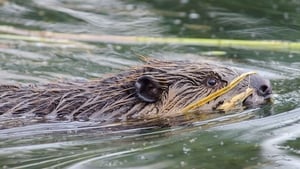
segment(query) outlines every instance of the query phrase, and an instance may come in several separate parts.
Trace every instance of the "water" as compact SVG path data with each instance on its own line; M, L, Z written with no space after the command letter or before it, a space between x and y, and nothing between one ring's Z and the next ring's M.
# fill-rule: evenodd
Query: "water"
M86 43L85 46L63 45L59 43L43 43L34 41L12 40L0 38L0 82L5 83L45 83L51 81L98 78L107 73L117 72L129 66L140 64L137 54L170 60L184 59L201 61L202 60L211 61L245 70L256 70L263 76L271 80L274 90L274 104L265 108L246 111L239 115L256 114L256 118L244 121L228 121L229 117L225 117L208 122L199 122L194 125L160 129L144 128L125 130L109 131L88 123L79 123L43 124L10 129L0 131L0 168L67 168L71 169L98 168L255 168L300 168L299 147L300 134L299 130L300 112L300 61L298 53L267 51L173 45L160 45L146 44L140 45L97 43ZM0 24L28 30L46 30L55 32L115 35L167 37L219 38L232 39L270 39L299 41L299 15L300 3L294 0L282 1L267 1L263 2L233 0L229 1L191 0L138 1L98 0L83 1L75 0L34 0L30 1L12 0L2 0L0 8ZM212 51L226 55L206 55Z

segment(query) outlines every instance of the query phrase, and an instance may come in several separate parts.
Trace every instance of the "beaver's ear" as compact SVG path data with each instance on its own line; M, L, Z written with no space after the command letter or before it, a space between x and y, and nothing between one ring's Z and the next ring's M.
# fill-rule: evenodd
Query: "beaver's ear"
M135 87L137 95L137 97L143 101L150 103L153 103L157 101L160 97L162 93L162 88L159 83L154 80L154 79L149 76L141 76L140 79L139 77L135 83Z

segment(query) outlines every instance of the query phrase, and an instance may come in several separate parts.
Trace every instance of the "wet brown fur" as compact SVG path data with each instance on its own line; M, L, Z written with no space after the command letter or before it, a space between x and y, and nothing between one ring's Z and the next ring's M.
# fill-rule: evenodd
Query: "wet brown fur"
M186 61L170 61L148 60L146 64L106 78L88 81L69 82L65 82L37 85L0 85L0 119L5 117L10 119L15 117L38 118L48 121L52 121L69 120L67 121L81 120L85 121L90 120L104 123L108 123L159 118L167 118L181 110L187 105L223 87L240 74L235 70L226 67L205 63L194 63ZM158 82L163 90L159 100L154 103L148 103L138 98L136 94L135 83L137 79L142 76L147 76L151 77ZM247 78L232 91L202 107L203 111L212 111L217 104L225 100L227 96L232 96L237 93L245 90L249 85ZM207 79L211 77L219 79L218 84L214 87L207 87Z

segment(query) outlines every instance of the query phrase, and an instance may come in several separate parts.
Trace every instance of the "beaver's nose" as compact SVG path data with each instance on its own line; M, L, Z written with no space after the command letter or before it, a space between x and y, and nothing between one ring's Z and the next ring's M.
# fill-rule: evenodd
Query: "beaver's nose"
M258 95L266 98L270 97L270 96L272 93L272 87L269 80L265 79L258 75L252 75L250 78L250 85L254 88L256 89Z

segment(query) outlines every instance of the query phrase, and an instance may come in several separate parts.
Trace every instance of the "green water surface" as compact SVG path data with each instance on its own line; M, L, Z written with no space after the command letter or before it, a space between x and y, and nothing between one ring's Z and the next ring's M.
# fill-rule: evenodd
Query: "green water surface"
M90 169L102 168L151 169L156 168L221 169L285 168L292 169L300 168L299 140L300 136L299 124L300 118L300 57L299 53L194 46L142 44L144 45L97 43L86 43L94 48L75 47L30 41L0 38L0 83L45 83L61 79L68 80L98 78L105 74L117 72L130 66L141 64L137 54L168 60L183 60L210 61L248 71L253 69L272 82L274 94L274 103L270 106L259 109L245 111L244 114L255 114L257 118L240 122L218 125L218 119L209 128L200 122L190 126L156 129L138 129L115 131L104 131L96 127L89 127L89 124L77 123L45 124L0 130L0 168L36 169L47 168ZM132 0L24 0L0 0L0 26L10 26L27 30L36 30L78 34L77 33L128 36L212 38L252 40L278 40L299 41L300 33L300 1L292 0L265 1L235 0Z

